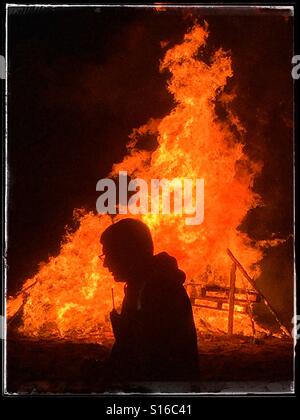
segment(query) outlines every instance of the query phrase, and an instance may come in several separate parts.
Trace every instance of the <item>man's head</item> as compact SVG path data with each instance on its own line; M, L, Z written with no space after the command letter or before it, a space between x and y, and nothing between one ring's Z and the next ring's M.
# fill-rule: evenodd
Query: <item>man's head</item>
M153 255L153 243L150 231L146 224L138 220L127 218L121 220L118 222L109 226L102 234L100 238L100 241L103 247L104 261L104 267L107 267L113 274L116 281L123 281L127 282L133 280L138 273L147 263Z

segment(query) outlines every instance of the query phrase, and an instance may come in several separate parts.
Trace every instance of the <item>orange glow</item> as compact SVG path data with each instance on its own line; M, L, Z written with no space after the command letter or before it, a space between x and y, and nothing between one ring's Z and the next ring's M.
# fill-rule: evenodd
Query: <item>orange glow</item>
M137 215L151 228L155 246L155 252L166 251L177 258L179 266L187 273L187 282L192 279L197 283L228 286L231 262L226 252L228 248L236 255L252 277L260 272L253 265L261 259L262 252L258 245L254 245L246 234L237 230L249 210L259 204L261 198L252 191L254 179L260 173L261 165L250 161L245 153L242 140L245 130L238 118L230 108L232 96L222 93L227 81L233 76L231 56L220 49L214 52L208 64L202 60L201 54L204 50L208 36L208 24L203 26L195 25L184 37L183 42L168 50L160 64L160 71L169 71L168 90L173 96L175 105L172 111L160 120L150 119L148 123L132 132L128 146L128 154L121 163L113 165L111 176L117 175L119 170L126 170L131 177L138 177L149 181L153 178L203 178L205 182L205 208L204 223L197 226L187 226L182 215ZM73 340L83 339L89 341L105 342L111 338L109 313L112 308L112 293L113 280L98 258L100 253L99 236L111 222L111 218L77 210L75 216L81 224L76 232L65 237L58 256L50 258L34 277L25 282L24 288L34 281L38 281L28 292L29 297L24 307L23 326L18 329L21 334L41 338L65 338ZM196 308L195 321L200 332L204 321L215 331L226 331L228 313L212 309ZM154 152L136 150L136 143L142 144L142 135L148 133L157 136L158 146ZM252 333L250 318L246 314L235 312L235 332ZM217 99L227 108L227 121L218 119L216 112ZM123 295L122 286L115 284L114 292L116 308L120 307ZM237 272L237 287L250 288ZM15 298L8 301L10 316L14 312ZM125 216L117 215L116 220Z

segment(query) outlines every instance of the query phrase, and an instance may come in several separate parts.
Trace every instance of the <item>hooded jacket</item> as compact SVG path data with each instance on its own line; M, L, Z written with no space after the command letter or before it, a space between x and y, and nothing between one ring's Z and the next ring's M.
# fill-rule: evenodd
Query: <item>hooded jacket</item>
M120 317L121 323L111 355L110 361L116 375L119 379L170 381L170 380L185 381L197 379L198 362L197 339L191 304L183 284L185 280L185 273L178 268L176 259L164 252L154 256L151 266L141 281L141 286L138 292L127 287Z

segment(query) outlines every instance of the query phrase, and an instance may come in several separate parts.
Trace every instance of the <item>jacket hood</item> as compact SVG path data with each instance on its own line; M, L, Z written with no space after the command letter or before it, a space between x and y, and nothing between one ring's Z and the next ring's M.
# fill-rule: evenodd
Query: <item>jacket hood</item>
M166 252L162 252L153 256L154 260L153 269L158 278L159 278L165 282L176 283L183 284L186 278L186 274L178 268L177 260Z

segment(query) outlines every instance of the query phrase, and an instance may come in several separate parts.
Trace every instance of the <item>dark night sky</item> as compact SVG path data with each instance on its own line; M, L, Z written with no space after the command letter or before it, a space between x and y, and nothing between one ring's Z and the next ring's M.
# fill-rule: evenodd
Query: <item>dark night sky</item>
M227 89L234 89L239 93L234 105L247 130L246 149L251 158L264 161L264 170L254 186L262 196L266 206L252 211L242 225L254 239L268 239L274 233L280 238L292 233L292 150L293 108L291 68L292 44L292 20L280 12L222 14L193 9L193 14L174 9L159 13L154 10L115 8L97 10L89 8L32 10L25 13L9 12L9 61L8 136L10 180L9 199L8 294L15 293L27 277L35 273L39 262L58 252L65 225L71 223L73 208L82 206L94 210L97 196L95 186L98 179L106 176L114 162L120 161L126 152L125 144L132 129L144 123L151 117L162 117L173 107L172 98L164 88L168 74L160 74L158 69L163 53L159 41L169 40L171 46L180 41L196 15L201 24L205 18L209 24L208 52L220 47L232 52L234 75Z

